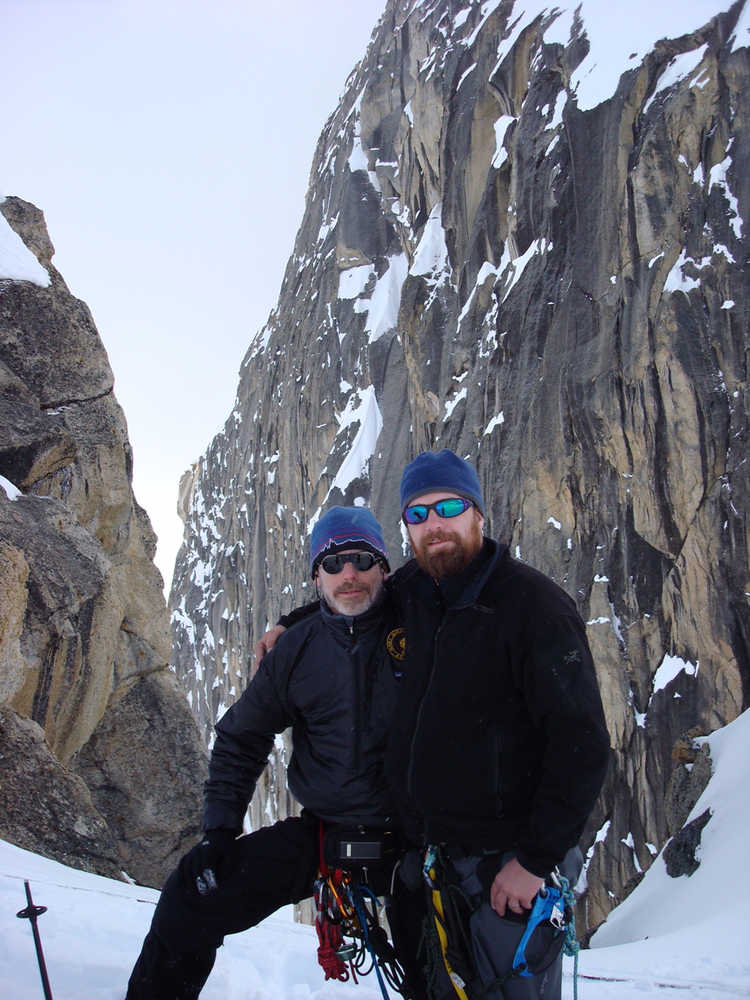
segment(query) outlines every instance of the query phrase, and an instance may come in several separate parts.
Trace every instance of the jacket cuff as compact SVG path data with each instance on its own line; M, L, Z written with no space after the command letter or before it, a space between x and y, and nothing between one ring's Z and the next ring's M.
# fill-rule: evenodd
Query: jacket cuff
M516 853L516 858L520 865L532 874L540 878L546 879L555 867L558 861L548 856L542 856L527 852L520 848Z
M231 831L236 831L237 835L242 831L242 819L237 817L237 811L221 803L207 803L204 807L202 818L202 830L205 832L216 829L225 829Z

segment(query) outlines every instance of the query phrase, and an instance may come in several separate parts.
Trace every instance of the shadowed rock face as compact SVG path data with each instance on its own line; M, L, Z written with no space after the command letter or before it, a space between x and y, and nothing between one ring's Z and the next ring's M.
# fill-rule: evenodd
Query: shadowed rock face
M589 888L583 915L590 928L597 925L669 835L664 803L677 742L732 720L748 702L748 315L750 187L750 62L746 34L736 35L739 3L690 34L653 43L642 63L629 62L614 93L591 110L579 108L572 81L590 48L584 24L574 19L567 45L544 40L554 14L525 15L511 3L432 2L391 2L317 145L303 219L277 305L243 360L235 407L223 429L180 485L185 534L171 594L176 665L207 735L214 719L242 690L252 641L279 612L307 600L306 527L329 503L368 502L382 522L395 565L400 559L398 484L404 463L422 448L450 447L475 462L487 500L489 532L569 590L588 624L613 744L611 771L584 838ZM252 815L254 823L289 809L282 776L286 747L280 742Z
M169 670L170 636L161 578L153 562L156 540L145 512L136 503L131 486L132 461L124 416L112 392L112 371L87 306L72 296L50 261L53 253L41 211L12 197L0 203L2 215L48 273L37 281L0 279L0 473L22 492L15 500L0 488L0 701L4 706L1 752L10 759L24 754L28 743L45 765L14 785L3 783L6 809L0 810L0 836L45 854L111 875L112 864L144 884L159 885L181 850L198 831L205 752L185 699ZM79 836L79 825L96 830L102 861ZM65 786L77 789L68 810L59 814L55 802Z
M84 781L59 762L50 751L41 727L30 719L22 717L6 706L0 706L0 804L2 808L2 837L23 848L56 859L64 864L120 879L122 867L116 845L108 825L93 804L90 793Z

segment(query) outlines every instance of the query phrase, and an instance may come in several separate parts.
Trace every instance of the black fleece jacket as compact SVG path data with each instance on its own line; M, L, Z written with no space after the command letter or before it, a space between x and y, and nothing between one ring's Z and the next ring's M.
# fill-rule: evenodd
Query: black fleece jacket
M546 875L578 840L601 787L609 758L609 742L596 677L583 623L570 597L549 578L511 557L506 548L486 539L482 551L464 573L435 582L411 560L390 579L390 592L406 635L403 677L387 750L386 774L397 801L403 804L405 829L415 841L457 845L473 852L484 849L514 850L522 866L540 876Z
M391 606L386 614L402 629L396 645L403 673L386 749L386 776L402 826L413 843L445 843L473 853L489 850L513 850L524 868L544 878L578 841L601 788L609 759L609 740L596 676L582 621L571 598L547 576L511 557L506 547L486 538L481 552L463 573L434 582L413 559L388 579L386 587ZM280 619L287 627L315 609L310 605Z
M396 697L399 673L386 650L387 627L383 604L355 618L331 614L321 602L311 615L287 631L261 662L258 671L238 701L219 719L205 787L203 829L224 828L239 830L258 779L265 766L276 735L291 726L293 749L287 772L288 788L302 805L316 815L331 822L383 826L389 823L391 811L383 770L386 736Z

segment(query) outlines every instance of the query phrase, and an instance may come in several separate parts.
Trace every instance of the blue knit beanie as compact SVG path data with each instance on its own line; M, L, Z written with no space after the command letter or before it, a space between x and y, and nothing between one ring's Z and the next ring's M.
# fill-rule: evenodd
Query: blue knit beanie
M472 501L484 516L484 502L477 474L473 466L447 448L437 453L424 451L405 467L401 482L401 512L416 498L425 494L444 491L458 495Z
M353 507L333 506L317 521L311 533L310 552L310 564L311 576L315 573L318 564L325 555L331 554L347 549L362 549L370 552L382 559L389 571L387 548L384 541L381 527L369 509L362 507Z

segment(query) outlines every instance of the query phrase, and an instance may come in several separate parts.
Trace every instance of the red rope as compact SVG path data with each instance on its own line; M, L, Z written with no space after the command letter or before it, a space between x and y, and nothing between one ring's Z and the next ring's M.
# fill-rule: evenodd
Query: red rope
M349 975L346 965L336 953L343 943L341 926L330 921L323 909L322 902L318 898L317 903L318 912L315 921L315 925L319 942L319 946L317 951L318 961L324 972L326 981L330 979L335 979L344 982L348 981ZM319 827L319 866L320 876L326 879L330 873L324 856L324 826L321 820Z
M329 922L325 918L318 915L315 922L319 943L317 954L319 963L325 974L325 980L336 979L342 982L348 981L349 973L345 964L336 953L343 940L340 926Z
M321 820L319 827L319 878L316 882L315 898L317 906L317 913L315 924L319 942L318 953L318 961L325 973L325 980L336 979L342 982L348 981L350 975L356 985L358 981L354 965L351 960L348 964L336 953L344 944L342 924L330 918L328 908L333 904L327 897L328 890L332 893L339 915L344 914L341 890L344 879L344 872L338 869L331 873L324 856L324 825ZM323 905L323 886L326 886L326 906Z

